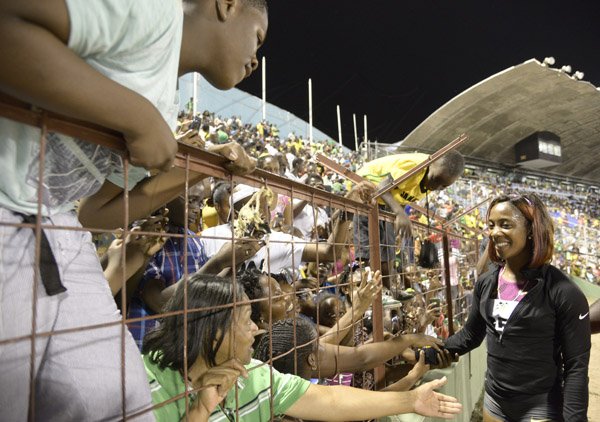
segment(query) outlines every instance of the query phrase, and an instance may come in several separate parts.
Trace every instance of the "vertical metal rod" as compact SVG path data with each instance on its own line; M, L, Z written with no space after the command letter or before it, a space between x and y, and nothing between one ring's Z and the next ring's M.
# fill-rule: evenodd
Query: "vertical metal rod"
M313 110L312 106L313 102L312 89L312 79L309 78L308 83L308 91L309 113L309 140L312 145L313 142Z
M336 108L337 110L337 115L338 135L338 141L340 146L342 146L343 145L342 140L342 135L341 120L341 116L340 107L338 104Z
M444 230L442 240L443 238L443 246L444 268L444 279L446 290L447 313L449 332L450 336L454 334L453 312L453 308L451 287L450 278L449 247L448 232Z
M359 148L358 138L357 127L356 118L356 114L353 113L353 125L354 131L355 147L355 151L358 152Z
M369 233L369 261L372 271L381 271L381 260L379 230L379 210L376 205L370 212L368 221ZM382 296L380 292L373 302L372 321L373 319L373 338L375 342L383 341L383 313ZM374 374L376 389L378 390L382 388L385 381L385 367L381 365L374 369Z
M263 55L262 60L262 117L263 121L266 120L266 59Z
M121 330L121 393L123 420L127 420L126 411L126 362L125 358L126 354L126 332L128 329L126 325L127 309L127 305L126 300L127 296L126 291L126 265L124 265L122 271L122 280L121 301L122 307ZM129 236L128 224L129 220L129 161L126 155L123 158L124 173L123 206L124 210L123 233L123 247L122 251L123 257L123 262L126 262L126 246L127 236Z

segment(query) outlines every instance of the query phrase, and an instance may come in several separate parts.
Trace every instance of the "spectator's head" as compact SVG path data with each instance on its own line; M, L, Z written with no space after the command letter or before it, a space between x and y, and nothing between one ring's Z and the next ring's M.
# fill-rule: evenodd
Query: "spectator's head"
M184 3L184 25L180 63L180 73L198 71L214 86L220 89L230 89L247 77L258 67L257 51L265 40L268 26L267 6L266 0L217 0L213 1L187 0Z
M306 167L305 162L302 158L298 157L293 160L292 165L292 173L297 176L299 177L305 174L306 170Z
M287 170L288 164L287 160L284 154L275 155L279 162L279 166L280 170L279 174L283 176Z
M425 188L432 191L441 190L453 184L462 174L464 170L464 158L460 153L454 150L451 150L442 157L430 165L424 182Z
M261 337L256 348L255 357L263 362L267 362L271 358L270 347L270 340L272 340L272 355L273 359L272 366L280 372L295 374L306 379L310 379L313 371L317 369L317 359L316 354L318 345L316 327L309 321L303 318L296 319L286 319L275 322L272 326L271 332L266 334ZM295 353L291 350L296 348Z
M333 327L337 322L345 313L345 305L338 296L330 294L325 294L319 299L317 307L318 307L319 323L324 326L329 327Z
M310 288L306 287L302 287L297 290L296 294L297 296L298 312L302 313L302 314L311 318L316 318L316 306L314 300L314 296Z
M310 174L315 173L315 174L319 174L317 163L313 162L314 161L310 161L306 163L306 173Z
M270 155L265 155L258 158L257 163L257 167L266 171L279 175L280 173L280 163L277 157Z
M289 308L293 306L293 302L289 301L276 280L267 274L261 272L255 268L243 270L238 276L238 281L242 284L245 291L250 300L259 300L252 303L252 312L251 316L253 321L262 328L268 328L270 321L273 322L286 318Z
M322 177L316 173L309 173L306 180L306 184L309 186L314 187L320 189L324 189L324 182Z
M490 241L488 249L488 254L491 261L498 263L514 260L524 267L538 268L551 260L553 251L553 240L554 230L553 223L544 204L536 194L526 194L524 195L504 195L493 199L488 210L487 218Z
M234 303L234 296L239 302L248 300L240 284L232 284L229 279L213 276L193 274L187 284L187 309L203 309L199 311L189 311L187 315L187 370L198 364L214 367L221 364L234 357L246 364L250 362L254 337L257 333L258 327L250 320L250 305L222 306ZM162 368L169 368L179 371L184 371L184 315L181 313L176 315L162 318L157 328L146 335L142 351L147 354ZM184 283L179 283L178 287L163 309L166 312L178 312L184 309Z
M229 221L230 215L230 207L231 189L231 185L227 182L218 182L213 190L212 201L213 199L213 205L217 213L220 225Z

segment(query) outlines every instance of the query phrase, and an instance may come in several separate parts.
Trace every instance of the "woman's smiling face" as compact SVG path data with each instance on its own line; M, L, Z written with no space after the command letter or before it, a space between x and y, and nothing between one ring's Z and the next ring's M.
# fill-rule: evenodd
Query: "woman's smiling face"
M512 258L518 257L528 261L531 255L531 249L527 243L527 239L529 230L529 225L524 215L513 205L509 201L497 203L489 213L488 227L491 245L499 258L505 261Z

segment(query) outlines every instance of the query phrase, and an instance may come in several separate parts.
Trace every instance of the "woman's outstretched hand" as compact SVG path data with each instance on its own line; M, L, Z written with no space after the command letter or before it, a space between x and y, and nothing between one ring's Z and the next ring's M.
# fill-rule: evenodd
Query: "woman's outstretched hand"
M436 392L433 390L441 387L446 384L448 378L444 377L443 378L429 382L411 391L414 396L414 406L415 412L421 415L446 419L450 419L455 415L462 411L462 405L458 402L456 398Z

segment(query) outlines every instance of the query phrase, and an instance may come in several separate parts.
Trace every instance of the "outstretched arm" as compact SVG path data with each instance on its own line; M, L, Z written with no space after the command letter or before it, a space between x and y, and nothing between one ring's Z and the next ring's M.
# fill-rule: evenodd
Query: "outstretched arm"
M150 169L170 169L177 149L173 134L158 110L143 96L113 81L92 68L67 45L71 31L68 8L64 0L27 1L1 0L0 5L0 56L6 58L0 62L0 90L19 99L51 111L120 131L125 139L132 163Z
M345 246L348 229L352 219L348 213L337 211L331 218L335 221L333 230L328 243L311 243L306 245L303 252L302 259L308 262L332 262L341 256L341 251ZM348 198L358 202L367 203L371 202L371 197L376 187L372 183L365 181L353 186L351 190L346 194L346 198Z
M298 216L309 202L305 200L300 200L295 203L290 202L284 209L284 223L291 226L294 219L298 217Z
M184 191L186 176L185 169L176 167L167 173L160 173L137 184L129 193L129 216L128 223L149 215L157 209L176 198ZM106 181L102 187L96 194L81 200L78 210L78 216L83 226L104 229L113 229L124 226L124 200L122 188ZM221 155L230 161L226 167L236 174L243 174L253 171L255 167L255 160L247 155L243 147L236 142L212 146L209 151ZM189 186L192 186L208 176L190 171L189 176Z
M462 406L455 398L434 392L434 388L440 388L448 381L444 378L423 385L414 390L407 392L377 392L342 386L324 386L311 384L305 394L285 412L289 416L305 419L334 421L363 420L404 413L417 413L421 415L449 419L461 412Z
M318 360L318 368L314 375L321 377L333 376L337 372L354 372L368 370L387 361L400 354L407 348L412 346L421 347L430 346L436 348L438 351L443 342L433 337L417 334L407 334L384 341L366 344L355 347L336 346L328 344L319 347Z
M353 306L338 320L336 324L327 331L318 341L322 344L339 344L346 336L355 323L361 320L365 312L370 306L375 298L382 289L381 278L381 274L378 270L374 276L372 282L367 282L367 277L363 275L359 288L354 287L353 294Z

